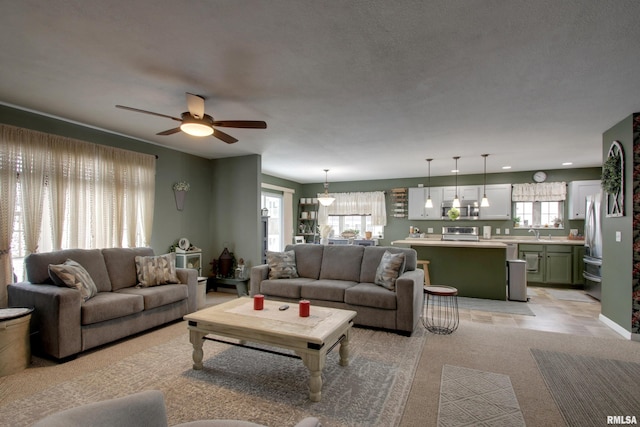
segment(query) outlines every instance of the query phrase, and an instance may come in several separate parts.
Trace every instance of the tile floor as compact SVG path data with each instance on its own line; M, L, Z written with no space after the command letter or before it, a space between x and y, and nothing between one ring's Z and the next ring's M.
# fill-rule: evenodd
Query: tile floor
M601 307L599 301L589 297L592 302L583 302L557 299L546 291L547 287L528 286L530 301L527 303L536 316L531 316L489 312L464 309L459 310L460 319L482 323L570 334L583 336L604 337L625 339L598 319ZM236 293L224 292L208 292L206 305L214 305L237 297Z
M479 311L460 309L460 318L475 322L562 333L584 336L603 337L625 339L599 320L601 306L598 300L588 297L591 302L586 302L557 299L546 291L547 287L528 286L529 306L536 316L532 316L498 313L492 313ZM574 290L583 293L584 291Z

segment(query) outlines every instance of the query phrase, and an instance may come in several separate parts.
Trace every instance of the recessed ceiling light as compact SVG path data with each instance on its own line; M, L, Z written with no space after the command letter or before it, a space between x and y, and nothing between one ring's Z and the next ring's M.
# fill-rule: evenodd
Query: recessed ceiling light
M564 166L568 166L574 164L571 162L563 162L562 165Z
M456 169L452 169L451 172L452 173L457 173L460 171Z
M511 166L503 166L502 169L505 170L511 169Z

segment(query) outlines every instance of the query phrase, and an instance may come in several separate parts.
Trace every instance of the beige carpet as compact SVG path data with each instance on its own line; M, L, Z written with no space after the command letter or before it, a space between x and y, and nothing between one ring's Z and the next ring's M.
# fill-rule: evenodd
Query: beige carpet
M350 343L350 366L339 366L337 349L330 353L323 374L322 402L314 403L308 399L308 372L300 360L209 341L204 344L204 369L199 371L192 370L191 347L184 322L184 333L178 337L77 377L0 406L0 419L11 419L11 426L27 426L48 414L65 408L129 394L145 389L160 389L165 395L168 416L170 424L202 419L230 418L246 420L271 426L293 425L306 416L317 416L326 426L394 426L399 424L417 363L424 344L425 332L420 330L410 338L387 332L353 328Z

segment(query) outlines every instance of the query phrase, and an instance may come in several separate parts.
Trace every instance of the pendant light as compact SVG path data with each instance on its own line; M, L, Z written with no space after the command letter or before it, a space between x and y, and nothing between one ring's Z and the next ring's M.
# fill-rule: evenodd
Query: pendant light
M433 208L433 204L432 200L430 196L430 163L434 159L430 158L425 160L428 162L428 196L425 204L425 208Z
M452 158L455 160L455 170L454 168L455 176L455 196L453 202L453 207L458 208L460 207L460 199L459 201L457 190L458 190L457 185L457 180L458 170L457 163L460 156L456 156Z
M335 198L328 195L328 189L327 174L329 170L330 169L324 169L325 173L324 194L320 197L318 199L319 203L324 206L328 206L332 204L335 200Z
M481 207L489 207L490 205L486 195L486 161L489 154L481 154L484 159L484 179L483 196L481 202Z

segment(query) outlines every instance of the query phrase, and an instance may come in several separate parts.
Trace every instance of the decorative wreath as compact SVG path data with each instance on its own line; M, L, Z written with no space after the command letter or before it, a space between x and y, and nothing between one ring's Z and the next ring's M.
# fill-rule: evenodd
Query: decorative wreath
M607 158L603 165L601 185L604 191L610 194L618 194L621 188L622 173L621 168L620 155L616 154Z

